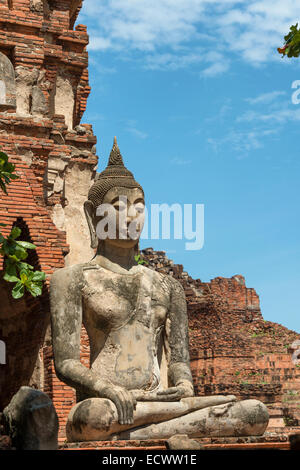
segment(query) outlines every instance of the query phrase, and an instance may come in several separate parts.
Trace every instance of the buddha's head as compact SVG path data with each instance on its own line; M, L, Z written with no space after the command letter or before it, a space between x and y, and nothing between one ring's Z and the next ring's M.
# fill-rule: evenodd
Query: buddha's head
M84 208L91 236L91 248L98 248L98 253L101 253L101 248L104 243L114 246L126 248L135 248L138 252L138 246L139 238L143 228L144 220L144 210L145 206L143 189L135 180L133 175L124 165L123 160L115 137L107 168L100 173L88 193L88 199L84 204Z

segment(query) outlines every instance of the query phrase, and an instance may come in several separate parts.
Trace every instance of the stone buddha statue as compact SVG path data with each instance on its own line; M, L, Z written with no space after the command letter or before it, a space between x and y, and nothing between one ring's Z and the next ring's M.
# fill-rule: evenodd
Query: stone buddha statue
M185 294L180 282L172 277L155 271L136 261L143 222L145 203L143 190L125 166L115 138L107 167L97 178L90 190L84 208L91 236L91 245L97 252L92 260L57 270L52 276L50 288L52 335L55 367L58 378L77 391L77 403L70 412L67 423L67 439L71 442L93 440L140 439L167 438L179 433L195 437L260 435L264 433L269 419L267 410L264 404L256 400L237 401L235 395L221 396L195 397L191 372L188 345L188 321ZM82 323L85 327L90 341L90 368L85 367L80 361L80 336Z

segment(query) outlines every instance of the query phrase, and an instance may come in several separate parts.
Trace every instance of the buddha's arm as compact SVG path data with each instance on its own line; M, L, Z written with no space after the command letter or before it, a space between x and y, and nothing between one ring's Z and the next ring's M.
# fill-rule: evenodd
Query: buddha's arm
M92 397L110 398L116 405L118 412L120 424L131 424L133 420L133 411L136 401L128 391L109 382L102 379L90 369L86 368L80 361L80 339L82 320L82 273L80 264L70 267L61 269L55 272L51 278L50 291L51 316L52 338L55 368L58 378L70 386Z
M159 392L163 394L167 393L169 398L174 398L181 396L194 396L193 381L190 366L189 346L188 327L187 307L185 295L183 288L177 280L171 278L172 285L171 300L166 326L166 333L168 368L168 374L169 380L173 387L164 392Z
M82 300L81 295L82 281L81 283L82 273L80 266L76 266L60 269L53 274L50 285L51 322L52 332L52 341L53 347L55 368L58 378L67 384L92 396L96 396L96 385L97 379L91 371L81 364L80 359L80 339L82 319Z

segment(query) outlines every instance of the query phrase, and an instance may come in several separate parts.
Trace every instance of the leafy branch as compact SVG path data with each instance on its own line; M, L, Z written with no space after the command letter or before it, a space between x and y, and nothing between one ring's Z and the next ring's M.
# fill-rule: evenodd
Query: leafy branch
M40 271L35 271L33 266L24 261L28 256L27 250L36 248L34 244L24 241L17 240L21 234L21 229L14 226L7 238L0 232L0 253L4 258L4 280L15 284L12 290L12 294L13 298L18 299L22 297L27 290L33 297L41 295L43 286L43 282L46 274ZM16 167L8 161L8 156L4 153L0 151L0 187L6 195L7 193L6 186L13 180L19 178L14 172ZM0 222L0 226L4 227L6 225Z
M148 261L147 261L143 259L142 260L141 254L137 254L139 255L135 255L134 257L138 264L149 264Z
M11 164L13 163L8 162L8 157L4 152L0 152L0 187L5 194L7 195L6 185L10 183L12 179L13 180L19 178L16 174L14 174L15 169L15 165Z
M281 48L277 49L279 53L283 55L284 58L286 56L290 58L293 57L299 57L300 53L300 28L298 28L298 22L297 24L290 27L290 32L284 37L285 43L285 45Z

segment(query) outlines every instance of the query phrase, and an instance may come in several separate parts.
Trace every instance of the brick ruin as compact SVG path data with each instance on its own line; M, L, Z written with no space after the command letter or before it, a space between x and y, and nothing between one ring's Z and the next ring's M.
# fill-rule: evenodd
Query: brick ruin
M155 252L151 248L143 250L143 258L148 261L149 266L159 271L173 276L179 280L184 287L188 308L191 367L193 375L195 390L198 395L233 394L241 399L256 398L268 405L270 416L269 430L279 430L285 427L300 426L300 366L293 363L292 356L294 352L293 343L300 339L300 334L290 330L279 324L264 320L260 308L259 298L254 288L246 288L244 276L236 275L230 278L217 277L209 282L203 282L199 279L194 279L185 272L182 265L176 264L166 256L165 252Z
M35 254L30 254L29 263L46 273L48 282L52 272L62 266L79 262L91 256L92 252L87 242L88 230L84 220L83 203L94 177L98 159L96 155L96 140L90 124L80 124L90 90L88 79L88 56L86 49L88 38L85 25L74 26L82 2L78 0L16 0L10 1L0 0L0 149L8 154L10 161L16 165L16 171L20 178L12 182L8 188L8 197L1 193L0 208L0 221L6 225L2 231L7 234L13 225L18 225L22 230L22 239L33 242L37 248ZM42 297L33 299L29 295L15 302L11 297L9 284L0 281L0 336L6 345L7 365L1 365L0 384L0 410L4 407L21 384L35 383L37 387L43 388L42 357L39 350L43 343L49 320L48 289L46 284Z
M89 188L96 176L96 140L91 125L81 123L90 89L88 83L88 56L86 50L88 39L85 25L74 26L82 2L78 0L0 0L0 150L4 150L15 165L20 178L9 185L8 196L0 195L0 221L6 225L2 232L8 233L14 224L22 229L21 239L33 242L38 249L29 255L28 262L46 273L47 279L42 296L34 299L28 295L17 301L11 298L9 285L0 280L0 339L5 341L7 363L0 366L0 411L5 407L21 385L30 385L46 392L54 402L60 421L60 443L65 439L64 427L68 412L75 402L74 390L60 382L55 375L49 327L49 309L48 288L49 278L55 269L90 259L89 237L82 207ZM300 424L300 368L291 361L292 343L300 339L300 335L278 324L264 321L260 310L259 299L254 289L246 288L244 277L237 275L229 279L217 278L207 283L192 278L162 252L148 248L142 253L150 268L175 276L183 284L188 304L191 364L196 392L200 395L226 393L234 394L243 399L251 397L260 399L268 405L271 417L269 430L289 429ZM89 367L89 341L82 327L81 361Z

